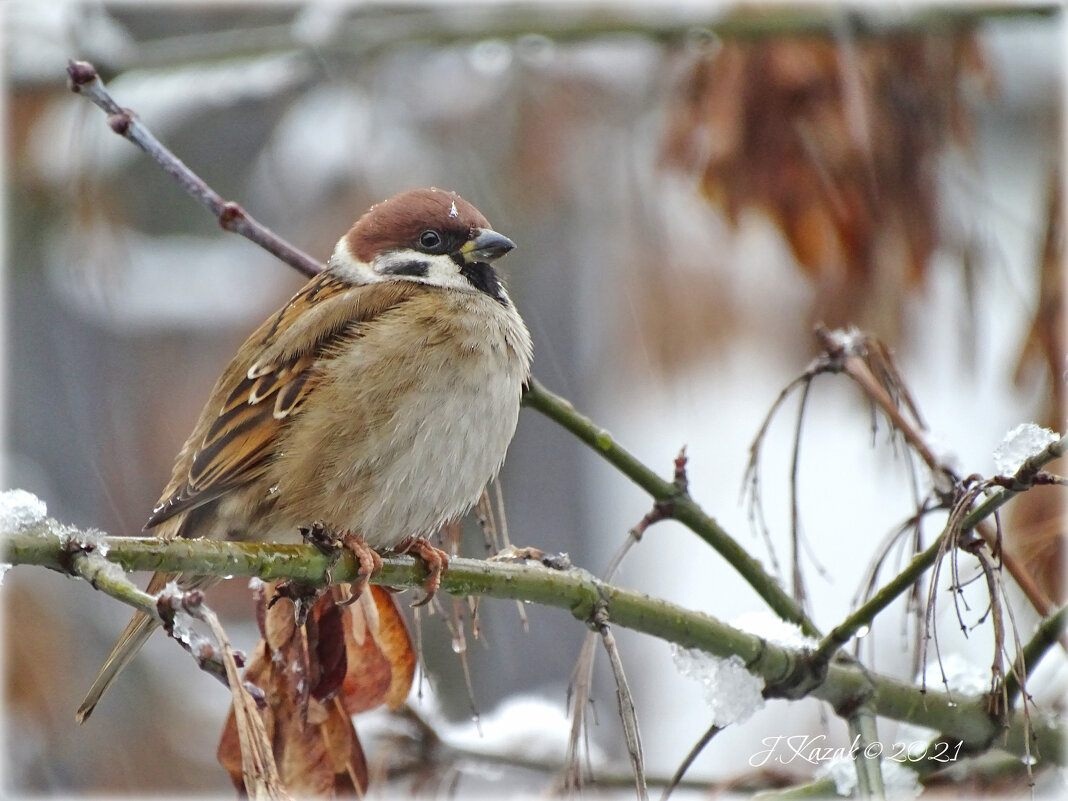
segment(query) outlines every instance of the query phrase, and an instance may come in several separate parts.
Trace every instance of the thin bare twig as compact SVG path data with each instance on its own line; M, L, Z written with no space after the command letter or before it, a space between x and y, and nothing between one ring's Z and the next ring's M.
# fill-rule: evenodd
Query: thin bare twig
M183 190L214 215L223 229L245 237L308 277L314 276L324 269L324 265L284 240L256 220L235 202L225 200L158 140L130 109L122 108L109 93L100 79L94 66L90 62L70 60L67 68L70 90L82 95L106 112L111 129L140 148L166 172L176 179Z
M827 368L841 371L848 375L883 413L909 446L925 463L931 474L936 494L946 498L960 485L960 479L952 468L936 455L925 439L926 426L887 348L874 337L857 331L830 331L821 325L816 327L815 333L824 351ZM996 536L987 524L979 523L977 530L992 552L1001 555L1003 565L1041 616L1048 616L1054 609L1054 605L1019 561L1013 557L1000 554ZM1011 477L996 477L988 483L1010 489L1025 489L1040 483L1054 483L1036 479L1038 470L1027 477L1026 487L1009 486L1016 479Z
M571 724L561 784L564 790L571 792L579 790L587 781L592 771L589 762L588 728L586 721L590 703L596 648L596 633L590 630L584 638L568 689L567 703L570 708Z
M800 386L806 392L813 379L822 372L822 362L818 358L808 365L802 374L797 377L784 387L771 405L749 447L749 457L743 477L742 500L748 499L747 509L751 525L757 530L765 544L773 572L779 576L783 574L777 557L766 520L764 516L760 476L760 453L771 424L778 410L794 390Z
M659 801L667 801L675 788L679 786L689 769L700 754L711 741L724 727L713 724L709 728L695 744L688 753L665 787Z
M837 368L853 379L879 408L916 454L920 456L933 475L936 490L949 492L958 481L954 471L936 456L921 433L926 427L887 349L875 338L857 331L844 332L831 331L819 324L815 329L815 334L827 356ZM905 416L903 408L911 414L912 421Z
M568 789L576 789L585 779L585 773L577 761L579 757L578 746L581 736L586 730L586 711L590 702L594 666L596 659L595 641L597 626L585 638L573 672L572 682L569 688L569 704L572 709L572 726L565 769L564 784ZM656 500L652 508L636 525L629 529L626 538L613 556L604 574L604 581L611 581L628 553L641 539L648 528L658 522L672 518L675 497L688 497L687 457L684 445L674 460L673 480L676 496ZM620 699L620 711L624 714L623 695L624 691L619 684L620 676L624 680L621 663L617 668L613 664L613 671L617 679L617 695ZM625 732L630 725L627 720L623 720ZM637 731L636 718L633 723L633 730ZM629 688L624 692L629 697ZM610 649L606 640L605 647Z
M480 527L484 535L487 549L491 555L512 547L508 532L503 494L499 481L494 481L495 499L491 501L488 488L484 489L474 510ZM522 601L516 601L516 608L522 629L526 633L530 628L529 617ZM496 514L494 509L496 504Z
M645 774L643 751L635 706L615 639L608 622L605 605L600 605L595 612L591 624L596 632L599 633L610 663L616 687L619 714L623 725L624 740L634 777L637 796L641 801L647 801L648 795Z
M1063 637L1068 623L1068 606L1062 606L1058 611L1041 622L1032 638L1023 648L1010 674L1006 680L1006 691L1007 707L1011 708L1022 688L1020 678L1027 671L1033 671L1043 657L1057 640Z

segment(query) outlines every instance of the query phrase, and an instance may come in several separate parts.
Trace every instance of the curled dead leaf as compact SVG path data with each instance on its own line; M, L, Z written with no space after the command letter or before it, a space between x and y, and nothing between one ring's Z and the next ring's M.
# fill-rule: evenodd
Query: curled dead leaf
M381 587L373 586L350 608L351 614L345 619L346 631L345 641L348 666L342 689L342 700L346 709L353 714L384 704L393 709L401 708L407 698L414 678L416 658L406 623L392 595Z
M367 791L368 773L364 754L350 715L385 704L397 709L407 697L414 677L415 656L404 619L389 592L373 586L351 606L338 606L339 588L332 588L317 601L303 630L295 624L293 602L285 598L268 607L274 589L269 586L257 596L257 617L263 637L254 650L243 677L262 691L266 706L258 712L270 743L282 785L295 796L363 795ZM231 708L216 755L239 791L245 793L238 722Z

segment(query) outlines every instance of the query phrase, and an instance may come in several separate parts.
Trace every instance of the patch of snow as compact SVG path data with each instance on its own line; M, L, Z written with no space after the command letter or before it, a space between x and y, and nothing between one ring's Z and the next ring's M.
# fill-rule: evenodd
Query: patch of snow
M129 584L129 578L121 566L104 558L103 552L98 549L88 556L92 564L102 576L114 583L120 584L124 583ZM106 547L102 550L106 551Z
M773 613L766 610L760 610L742 614L729 622L731 626L759 637L769 642L792 649L816 648L820 644L817 639L805 636L797 625L783 620Z
M853 760L848 757L839 757L820 768L816 775L823 776L828 776L833 780L837 795L848 797L857 789L857 779L856 770Z
M1046 447L1061 438L1057 433L1033 423L1024 423L1008 432L993 454L996 473L1003 475L1011 475L1017 472L1027 459L1042 452Z
M15 533L26 529L45 520L47 516L47 507L45 503L32 493L19 489L0 491L0 532L7 533Z
M923 791L917 772L903 763L896 761L884 761L881 766L886 799L894 801L918 798Z
M107 554L109 547L105 541L106 534L94 528L83 530L70 529L65 539L73 546L86 551L92 551L103 557Z
M763 692L764 680L746 669L744 662L739 656L733 655L726 659L714 656L698 649L683 648L672 644L672 656L677 668L681 674L697 681L702 685L706 703L711 711L711 722L718 726L744 722L764 706Z
M523 694L505 699L491 712L482 716L477 726L472 723L442 723L436 728L444 741L457 748L502 756L519 755L536 761L557 762L565 757L570 733L571 721L565 708L542 697ZM595 763L603 759L603 755L590 754Z
M923 789L916 772L903 764L892 760L883 760L880 765L886 798L892 801L903 801L919 797ZM856 766L850 757L839 757L821 767L817 775L830 777L834 782L837 794L841 796L852 796L857 788Z
M990 674L988 669L968 661L963 655L953 653L942 656L940 669L937 659L926 666L926 681L929 686L941 681L944 672L946 685L951 693L957 693L970 696L978 696L988 691L990 687Z

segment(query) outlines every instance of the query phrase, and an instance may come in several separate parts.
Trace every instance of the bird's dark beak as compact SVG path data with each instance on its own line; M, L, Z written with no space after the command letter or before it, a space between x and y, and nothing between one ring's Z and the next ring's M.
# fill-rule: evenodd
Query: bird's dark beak
M508 238L490 229L476 229L477 235L465 243L460 250L460 254L467 263L492 261L502 256L514 248L515 244Z

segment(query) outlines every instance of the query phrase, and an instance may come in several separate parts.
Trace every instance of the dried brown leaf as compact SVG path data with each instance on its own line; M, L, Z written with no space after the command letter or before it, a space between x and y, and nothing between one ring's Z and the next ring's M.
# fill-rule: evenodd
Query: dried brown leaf
M263 692L264 708L254 712L264 731L283 786L296 796L363 795L369 782L366 761L350 715L386 703L397 707L406 699L414 674L415 657L402 615L389 592L372 586L353 606L339 606L333 590L317 600L304 630L295 625L293 601L284 598L268 608L265 600L274 594L270 588L258 598L257 619L264 637L256 647L243 677ZM219 743L218 758L240 792L248 792L242 752L241 717L232 708Z
M858 324L892 340L899 325L901 303L924 279L937 238L936 160L947 142L966 144L970 131L966 92L988 78L972 30L861 38L770 38L757 41L731 41L695 62L672 109L662 157L667 165L698 177L704 196L734 223L744 209L762 209L782 231L802 270L819 289L812 315L833 325Z
M350 613L346 618L346 652L348 667L342 687L342 703L349 712L353 714L386 704L393 709L399 708L407 698L414 678L416 658L406 623L392 595L381 587L373 586L357 602L348 607Z
M320 701L325 701L332 697L340 688L347 671L347 660L344 622L345 608L337 606L336 598L329 592L317 603L309 617L307 625L309 653L315 655L311 662L311 696Z
M269 734L253 698L240 680L233 652L227 637L214 614L206 611L201 617L208 623L221 647L228 682L232 695L232 706L219 748L219 760L228 770L235 785L251 799L290 799L288 784L279 771Z

